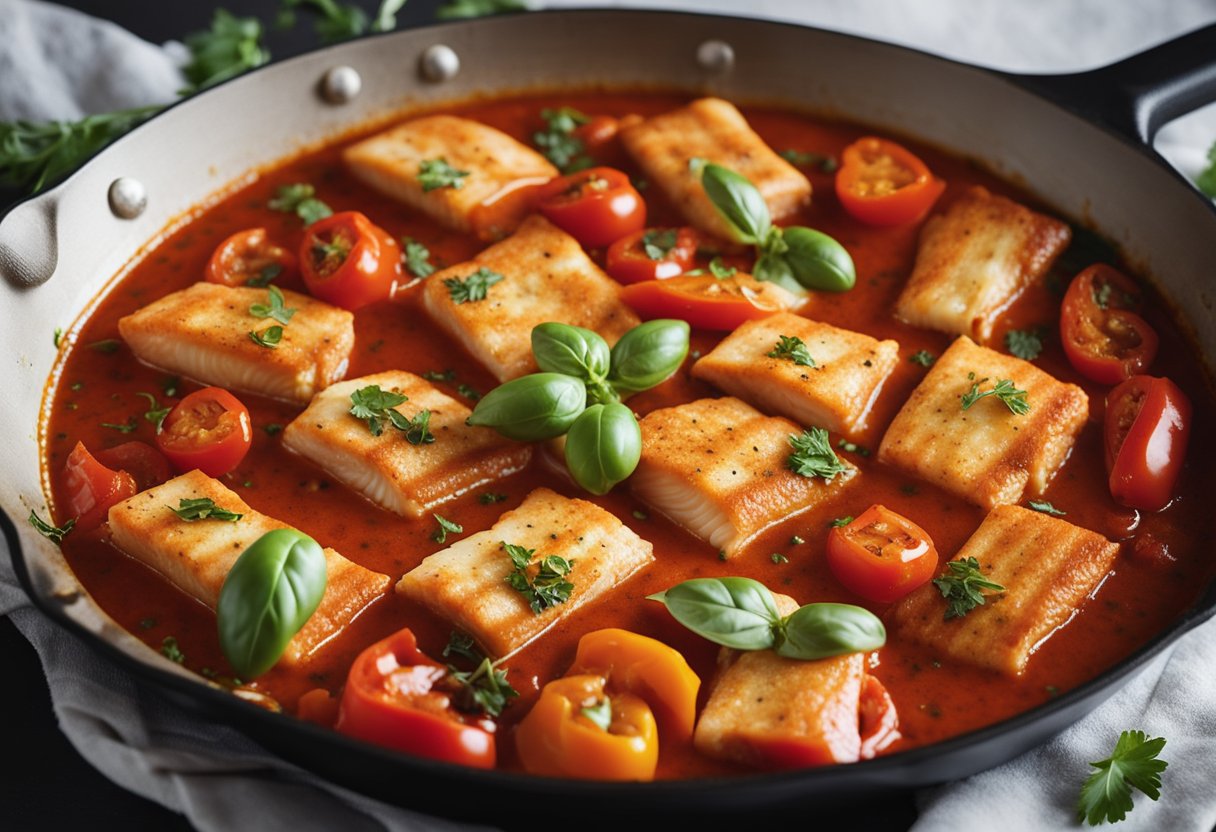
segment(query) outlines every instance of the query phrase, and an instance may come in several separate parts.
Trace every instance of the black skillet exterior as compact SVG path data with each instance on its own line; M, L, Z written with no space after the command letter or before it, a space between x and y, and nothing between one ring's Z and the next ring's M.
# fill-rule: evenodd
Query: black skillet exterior
M123 668L160 688L184 708L232 723L269 748L335 782L393 803L457 818L494 823L536 822L538 805L547 817L585 817L592 806L597 826L632 819L720 819L762 810L767 814L933 784L966 776L999 764L1038 745L1084 716L1182 634L1216 614L1216 585L1210 586L1201 600L1166 631L1103 675L1052 701L999 724L936 744L856 764L797 772L645 784L612 784L538 778L498 771L479 771L399 755L243 702L225 692L184 679L138 661L76 624L55 602L36 594L12 519L0 511L0 527L9 546L19 580L41 611ZM1216 97L1216 25L1105 69L1065 77L1004 76L1114 131L1151 154L1145 143L1165 120ZM1162 175L1178 175L1163 165Z

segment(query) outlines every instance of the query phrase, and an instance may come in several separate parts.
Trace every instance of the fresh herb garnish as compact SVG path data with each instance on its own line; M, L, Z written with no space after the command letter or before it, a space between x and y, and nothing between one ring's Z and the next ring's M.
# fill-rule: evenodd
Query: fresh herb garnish
M57 527L50 524L40 518L35 511L31 510L28 521L40 534L55 543L61 543L64 538L74 527L76 523L76 518L67 520L62 526Z
M470 18L510 12L527 11L529 7L523 0L449 0L437 9L435 15L439 19L451 19Z
M573 134L579 126L589 123L590 117L569 106L556 109L543 109L540 116L547 124L546 130L533 133L533 142L546 158L563 173L571 173L590 167L594 162L590 157L584 154L585 146L582 140Z
M315 15L314 31L324 43L334 43L360 36L365 33L368 27L368 17L362 8L352 4L340 3L335 0L282 0L283 9L279 18L279 26L286 29L295 23L294 12L297 8L303 9Z
M101 422L100 426L115 430L123 434L129 434L134 432L137 428L138 424L135 417L131 417L124 423Z
M260 270L257 275L249 278L245 281L245 286L253 288L264 288L270 285L273 280L280 276L283 272L283 266L278 263L269 263Z
M476 271L463 280L459 278L447 278L443 282L448 289L452 300L457 305L469 302L479 301L486 298L489 288L504 279L504 275L480 266Z
M162 393L167 397L173 398L177 396L180 379L175 376L169 376L164 378L161 385Z
M412 274L419 278L426 278L435 272L436 268L430 261L430 251L426 246L419 242L410 238L402 238L403 256L406 267Z
M56 327L53 332L53 345L57 350L60 346L64 333L63 329L59 327Z
M506 669L499 668L488 657L483 657L477 668L472 671L461 671L449 664L448 671L448 679L459 686L455 704L461 710L473 712L482 712L493 717L500 716L510 700L519 696L518 691L508 682Z
M1078 818L1093 826L1101 823L1122 821L1133 808L1132 789L1137 789L1155 802L1160 796L1161 774L1168 766L1167 762L1158 758L1167 741L1160 737L1149 739L1143 731L1122 731L1110 757L1089 764L1097 769L1083 784L1078 805Z
M216 505L213 498L179 498L179 508L167 507L180 519L187 522L192 522L207 519L230 522L239 521L244 515Z
M117 352L121 346L121 342L116 339L103 339L87 345L90 350L104 354L113 354Z
M787 466L797 474L807 477L820 477L830 483L837 474L844 473L848 469L838 458L831 446L828 433L824 428L813 427L797 436L789 435L789 443L795 450L787 459Z
M996 396L1014 415L1024 415L1032 409L1027 399L1027 391L1017 389L1013 381L999 378L992 389L980 392L979 386L989 380L985 378L973 383L969 391L961 397L961 406L964 411L968 410L979 400L989 396Z
M420 374L423 378L429 381L438 382L450 381L454 380L456 375L454 370L450 369L446 369L442 371L427 370Z
M798 535L793 535L790 539L790 545L796 546L801 545L805 543L805 539Z
M798 167L818 167L823 173L833 173L838 169L839 163L835 156L798 151L793 149L786 149L781 151L779 155L785 160Z
M377 385L371 385L359 389L351 394L352 405L348 413L359 419L366 420L369 430L373 436L381 436L383 429L383 420L389 420L399 429L404 430L408 420L393 408L407 401L408 397L399 393L383 390Z
M640 241L644 253L651 261L659 261L668 256L677 243L677 229L651 229L644 232Z
M263 29L260 21L252 17L237 17L223 9L216 9L212 18L210 29L187 35L184 41L191 54L190 60L181 70L190 85L179 94L190 94L224 81L269 62L271 53L262 46Z
M466 383L459 383L456 389L459 394L472 401L477 401L481 399L482 395L481 393Z
M774 552L770 556L770 560L775 564L781 564L788 563L789 561L788 557L781 553Z
M407 420L404 428L398 424L398 419L390 416L393 426L404 431L406 440L412 445L432 444L435 440L435 436L430 432L429 425L431 410L424 409L415 414L415 416Z
M936 356L926 350L921 349L909 357L909 362L917 364L924 367L930 367L936 362Z
M262 428L268 436L274 436L281 432L284 428L283 424L273 423L268 423Z
M275 325L260 331L250 331L247 333L250 339L256 344L265 348L272 349L276 349L281 342L283 334L283 326Z
M603 698L594 705L582 707L579 713L603 731L607 732L611 726L612 720L612 713L611 700L606 694Z
M1016 357L1029 361L1036 359L1042 352L1043 344L1040 330L1009 330L1005 336L1005 345L1009 352Z
M634 518L640 521L645 521L649 519L649 515L645 511L638 509L634 509L631 513Z
M483 505L490 505L505 501L508 498L506 494L491 492L484 492L478 496L478 502Z
M842 438L838 441L837 446L840 449L850 453L855 453L863 457L869 457L871 453L869 449Z
M278 187L275 197L267 203L270 209L286 213L295 213L307 226L332 215L332 209L326 204L315 197L315 187L306 183L295 183Z
M1216 141L1208 150L1207 156L1209 163L1207 167L1198 175L1195 181L1200 190L1206 195L1211 198L1216 199Z
M501 545L515 568L506 578L507 583L522 595L534 613L538 614L546 609L568 601L574 586L567 578L575 563L557 555L543 556L537 562L538 569L535 576L529 577L529 571L535 551L503 541Z
M139 391L136 395L147 399L149 403L149 408L144 414L144 418L153 424L159 434L163 423L168 414L172 410L172 406L159 407L157 399L153 394Z
M437 530L431 534L431 539L437 543L444 544L449 533L455 534L459 534L463 533L463 525L455 523L437 514L432 514L438 525Z
M831 521L830 526L836 528L840 528L848 525L854 521L855 517L846 515L835 519Z
M470 175L468 171L459 170L449 165L443 157L433 159L423 160L420 164L417 178L424 192L445 188L458 189L464 185L464 178Z
M476 663L480 662L485 656L476 648L475 641L470 635L458 630L451 630L448 643L444 648L442 652L443 657L459 656Z
M1050 501L1042 501L1030 500L1028 503L1029 508L1039 512L1055 516L1065 516L1067 512L1057 509Z
M997 592L1005 592L1005 587L984 577L978 560L974 557L969 557L964 560L955 560L947 563L948 573L932 581L948 604L944 617L945 620L964 616L973 609L985 604L985 595L980 591L985 589Z
M726 265L720 256L714 256L711 260L708 266L709 272L716 278L720 280L734 276L738 270L733 266Z
M252 304L249 309L250 314L258 319L272 318L284 326L288 325L297 310L286 307L283 293L278 287L271 285L269 289L269 305L263 304Z
M177 639L172 636L167 636L163 639L160 652L168 659L178 664L183 664L185 660L185 656L180 649Z
M788 360L799 366L815 367L816 363L810 354L805 343L799 337L793 336L779 335L779 339L773 350L767 353L767 357Z

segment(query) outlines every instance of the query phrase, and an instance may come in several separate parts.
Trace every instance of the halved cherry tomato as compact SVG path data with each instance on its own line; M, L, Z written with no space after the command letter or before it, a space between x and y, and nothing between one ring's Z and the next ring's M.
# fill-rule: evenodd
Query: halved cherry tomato
M518 726L515 738L520 761L529 774L603 780L653 780L658 757L658 736L654 717L644 700L629 693L604 694L605 678L591 673L564 677L547 683L533 708ZM586 715L584 711L602 705L607 697L612 720L606 730Z
M257 285L264 285L287 276L296 269L297 263L295 255L270 241L265 228L257 227L237 232L226 239L216 248L209 261L205 271L206 281L231 286L246 286L251 280Z
M306 230L300 251L302 276L309 291L317 298L353 311L373 302L391 298L402 275L402 254L400 246L387 232L375 225L362 213L355 211L337 213L313 223Z
M222 388L208 387L191 393L175 406L166 417L156 438L157 446L177 471L184 472L197 469L211 477L219 477L232 471L244 458L252 443L251 421L247 408L234 396Z
M679 652L660 641L622 629L608 628L587 633L580 638L571 674L594 673L605 677L610 695L625 692L638 696L650 707L666 736L684 740L691 738L694 727L696 700L701 681Z
M1083 270L1071 283L1063 300L1060 323L1061 340L1067 357L1077 371L1095 382L1113 385L1141 372L1150 365L1157 352L1158 336L1154 329L1134 311L1140 305L1140 291L1132 281L1112 267L1104 264L1094 264Z
M673 278L689 270L695 258L699 242L699 236L693 228L684 227L679 229L663 228L645 229L617 240L609 247L606 257L606 271L621 283L630 284L649 280Z
M1104 435L1106 464L1109 474L1109 485L1113 498L1122 505L1146 511L1159 511L1169 504L1184 462L1191 425L1192 408L1188 397L1169 379L1138 375L1130 378L1113 389L1107 398Z
M873 505L847 525L830 529L827 544L827 562L836 578L847 588L866 599L881 603L889 603L899 599L926 582L935 574L939 555L928 534L913 522L881 505Z
M626 285L622 291L622 298L644 318L679 318L698 328L717 330L732 330L747 320L760 319L782 311L793 311L805 304L805 299L771 282L760 282L750 275L739 272L727 278L719 279L712 276L685 276Z
M619 127L618 119L605 115L592 116L589 121L575 128L573 136L582 141L585 149L589 153L594 154L616 137Z
M453 709L450 695L434 688L447 676L447 669L418 650L415 637L408 627L364 649L351 666L341 700L336 726L337 730L365 741L419 756L480 768L493 768L496 760L495 724L488 720L466 716Z
M860 759L871 759L901 737L897 712L892 699L882 682L874 676L867 674L862 685L859 704L859 731L861 740Z
M117 471L126 471L134 478L138 492L166 482L172 475L170 464L163 454L148 444L140 441L132 441L99 451L93 456L103 465Z
M842 164L836 176L835 189L844 209L853 217L867 224L884 226L908 224L922 219L945 189L945 182L935 178L920 159L899 144L875 137L863 137L843 150Z
M116 471L101 463L78 441L66 461L64 475L65 493L67 497L67 513L77 518L75 527L82 532L95 528L107 519L108 511L112 506L135 495L138 491L135 479L128 471Z
M537 209L550 221L573 236L585 247L595 247L607 245L644 227L647 207L626 174L613 168L595 167L555 179L540 189L537 194Z

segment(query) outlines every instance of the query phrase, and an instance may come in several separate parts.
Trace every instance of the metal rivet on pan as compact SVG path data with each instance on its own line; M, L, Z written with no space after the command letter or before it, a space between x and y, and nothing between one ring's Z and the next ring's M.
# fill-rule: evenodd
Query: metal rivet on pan
M320 89L323 99L332 104L344 104L350 102L360 93L362 82L360 74L352 67L343 65L331 68L322 76Z
M112 182L108 191L108 200L112 213L122 219L133 219L139 216L145 209L147 205L147 192L141 181L128 177L120 177Z
M720 40L707 40L700 45L697 50L697 62L703 69L714 73L721 74L729 71L733 68L735 61L734 51L730 44Z
M422 53L419 64L419 70L424 79L431 81L438 82L450 80L456 76L460 69L460 59L454 50L444 44L436 44L429 47Z

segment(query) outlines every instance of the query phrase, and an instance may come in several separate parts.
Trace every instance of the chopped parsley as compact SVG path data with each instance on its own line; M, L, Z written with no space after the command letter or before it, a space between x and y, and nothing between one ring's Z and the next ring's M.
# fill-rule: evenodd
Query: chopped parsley
M542 556L536 563L538 568L535 576L530 576L529 571L535 550L504 542L500 544L513 563L514 569L506 578L507 583L522 595L534 613L538 614L547 609L568 600L574 586L567 578L575 563L557 555Z
M779 339L773 350L767 353L767 357L788 360L799 366L815 367L816 363L810 354L806 345L799 337L793 336L779 335Z
M474 639L466 633L454 629L450 634L448 644L444 647L442 654L445 658L455 656L466 658L475 663L479 662L484 656L477 650Z
M239 521L244 515L240 513L236 513L216 505L213 498L180 498L178 508L165 506L181 520L191 522L207 519L231 522Z
M512 699L519 696L518 691L509 683L505 669L498 668L488 657L483 657L477 668L472 671L462 671L449 664L447 678L458 687L455 703L456 707L467 712L482 712L493 717L499 716Z
M1209 163L1207 167L1198 175L1195 181L1200 190L1206 195L1211 198L1216 199L1216 141L1208 150L1207 156Z
M1030 500L1028 503L1029 508L1039 512L1055 516L1065 516L1067 512L1057 509L1050 501L1042 501Z
M380 436L383 431L383 421L388 420L400 430L405 430L408 422L404 415L393 409L408 400L407 396L396 392L383 390L377 385L370 385L359 389L351 394L352 405L348 413L359 419L366 421L369 429L373 436Z
M182 73L190 85L178 94L186 95L206 88L268 62L271 54L262 44L263 26L255 17L237 17L223 9L215 9L210 29L186 35L184 42L190 53L190 61L182 67Z
M677 229L651 229L644 232L640 241L643 252L651 261L661 261L669 255L677 243Z
M1083 820L1092 826L1105 822L1120 822L1133 809L1132 788L1138 790L1155 802L1160 796L1161 774L1169 764L1158 756L1167 742L1161 737L1149 739L1143 731L1132 730L1121 732L1111 756L1103 760L1090 763L1096 769L1083 784L1077 808L1079 820Z
M101 422L100 426L112 429L124 434L129 434L134 432L137 428L138 424L135 418L131 417L124 423Z
M634 518L640 521L645 521L649 519L649 515L645 511L638 509L634 509L631 513Z
M448 289L453 303L458 305L468 302L480 301L486 298L490 287L504 279L503 275L481 266L473 273L463 280L459 278L450 278L443 280L444 284Z
M262 428L268 436L274 436L283 431L283 425L278 423L268 423Z
M420 163L417 178L424 192L445 188L458 189L463 186L465 177L469 176L469 172L456 169L449 165L443 157L434 159L424 160Z
M176 397L178 392L178 387L180 383L180 379L175 376L169 376L164 379L162 383L162 393L167 397Z
M446 542L448 534L459 534L463 533L463 525L455 523L437 514L432 514L438 525L437 530L431 534L431 539L437 543L442 544Z
M770 560L775 564L784 564L789 562L788 556L781 553L775 552L770 555Z
M407 421L404 429L399 425L397 419L390 417L394 426L404 431L406 440L412 445L432 444L435 440L435 436L430 432L429 425L431 411L425 409L420 411Z
M153 394L145 392L138 392L136 395L147 399L149 403L149 408L144 414L145 419L153 424L159 433L164 420L172 409L173 406L159 407L157 399Z
M833 173L839 168L839 162L834 156L800 151L792 149L786 149L781 151L779 155L785 160L798 167L816 167L825 173Z
M795 450L787 459L787 466L797 474L807 477L820 477L829 482L837 475L847 470L832 449L827 430L817 427L813 427L798 436L789 435L789 443Z
M57 527L50 524L40 518L35 511L31 510L28 521L40 534L55 543L61 543L65 536L72 530L76 523L76 518L70 519L61 526Z
M403 238L403 259L408 270L418 278L426 278L435 272L436 268L430 261L430 251L426 246L419 242L410 238Z
M948 573L932 581L948 604L944 617L945 620L964 616L974 608L985 604L984 589L996 592L1005 592L1005 587L984 577L978 560L974 557L969 557L964 560L956 560L948 562Z
M450 369L446 369L442 371L426 370L420 376L429 381L436 382L451 381L455 379L456 375L454 370Z
M167 636L163 639L160 652L168 659L178 664L183 664L185 660L185 656L180 649L177 639L172 636Z
M275 279L281 275L283 271L283 266L278 263L270 263L263 267L256 276L248 278L245 283L246 287L257 288L265 288Z
M53 346L57 349L60 347L64 333L63 329L60 327L56 327L53 332Z
M1011 354L1019 358L1029 361L1036 359L1041 354L1043 347L1041 330L1011 330L1007 332L1004 339L1006 347Z
M88 344L88 348L94 351L105 354L113 354L117 352L121 346L121 342L116 339L104 339Z
M533 134L533 142L543 155L563 173L567 174L588 168L594 164L594 160L585 153L585 143L574 134L578 127L590 122L590 117L571 107L563 107L556 109L543 109L540 116L546 122L546 129Z
M924 367L930 367L936 362L936 356L924 349L918 351L909 357L909 362L917 364Z
M283 334L283 327L279 325L273 325L261 331L249 331L248 336L254 343L265 348L272 349L276 349L281 342Z
M581 707L580 714L603 731L607 732L611 726L612 720L612 708L610 698L605 695L596 705Z
M459 383L456 388L459 394L473 401L477 401L481 399L482 395L481 393L466 383Z
M716 256L711 259L708 267L711 274L718 279L725 279L734 276L738 271L734 266L730 266L724 263L720 256Z
M790 539L790 544L795 546L800 545L805 543L805 539L798 535L793 535Z
M869 449L842 438L837 443L838 448L850 453L855 453L863 457L869 457L871 453Z
M271 285L268 290L269 304L252 304L249 308L250 315L260 319L271 318L285 326L289 324L297 310L286 307L283 293L278 287Z
M478 496L478 502L483 505L490 505L505 501L508 495L494 492L484 492Z
M834 528L840 528L848 525L853 522L855 518L852 516L842 516L831 521L830 526Z
M992 389L980 392L979 386L989 380L985 378L972 383L970 390L961 397L961 406L964 411L968 410L979 400L989 396L996 396L1014 415L1023 415L1029 412L1031 407L1027 399L1027 391L1017 389L1013 381L999 378Z
M268 202L268 208L285 213L295 213L307 226L332 215L333 211L329 206L315 197L315 189L310 183L294 183L277 188L276 196Z

